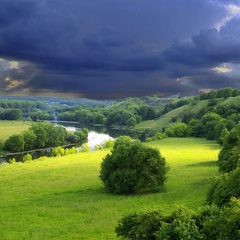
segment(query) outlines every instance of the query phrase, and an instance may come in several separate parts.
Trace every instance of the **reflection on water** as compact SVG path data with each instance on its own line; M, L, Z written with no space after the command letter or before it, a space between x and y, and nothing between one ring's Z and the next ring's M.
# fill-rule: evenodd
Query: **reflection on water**
M94 146L97 145L99 145L108 140L112 140L115 138L110 137L108 134L100 133L94 131L90 131L88 134L88 144L91 150L94 150Z
M100 127L88 126L90 125L84 126L79 124L73 123L61 123L59 124L63 126L69 131L74 131L83 129L85 127L89 130L88 137L88 144L91 150L94 150L94 146L102 144L105 140L106 141L110 139L113 140L118 137L123 135L127 135L131 137L136 139L137 138L144 142L147 137L147 133L143 132L125 130L121 129L116 129L104 127ZM39 151L35 151L31 152L33 159L38 158L42 156L50 156L52 151L40 150ZM9 159L13 158L17 159L15 160L20 162L25 154L17 154L10 157L8 157L0 158L0 163L4 163L4 162L9 160Z

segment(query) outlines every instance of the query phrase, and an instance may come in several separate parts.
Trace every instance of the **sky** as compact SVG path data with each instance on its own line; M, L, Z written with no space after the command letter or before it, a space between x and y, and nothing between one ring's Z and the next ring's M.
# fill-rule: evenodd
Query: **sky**
M240 88L240 0L68 0L1 0L0 11L0 95L37 96L103 99L149 96L167 97L172 95L189 96L224 87Z

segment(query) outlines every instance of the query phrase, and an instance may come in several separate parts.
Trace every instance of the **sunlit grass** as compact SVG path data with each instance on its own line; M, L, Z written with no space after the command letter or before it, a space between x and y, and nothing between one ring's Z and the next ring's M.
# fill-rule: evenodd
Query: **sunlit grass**
M114 229L118 221L123 215L133 211L154 208L160 208L164 213L168 213L178 205L186 205L190 207L198 207L205 203L206 190L210 178L218 173L216 163L219 146L213 142L200 139L189 138L185 139L169 139L148 143L148 145L159 148L162 154L166 159L170 169L165 187L161 192L126 196L111 195L106 193L98 177L101 160L109 151L105 150L53 158L47 158L26 163L20 163L0 166L0 194L1 198L0 205L0 239L4 240L21 239L37 240L48 239L92 239L116 239Z
M31 126L31 122L23 121L8 121L0 120L0 140L5 141L10 136L14 134L17 134L23 132L25 130L26 130Z

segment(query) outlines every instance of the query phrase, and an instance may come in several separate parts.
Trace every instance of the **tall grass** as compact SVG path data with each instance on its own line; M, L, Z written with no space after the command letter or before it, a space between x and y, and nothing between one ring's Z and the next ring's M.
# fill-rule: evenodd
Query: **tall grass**
M207 187L210 177L218 174L216 163L219 146L214 142L201 139L185 138L187 139L169 139L148 143L149 145L160 149L170 168L165 188L161 192L140 194L125 196L111 195L106 193L98 177L102 158L110 151L104 150L53 158L45 158L31 162L0 166L0 193L1 197L0 206L0 240L30 240L54 239L59 240L92 239L116 239L114 229L118 221L124 214L145 209L159 208L166 214L178 205L186 205L190 207L197 207L204 204Z

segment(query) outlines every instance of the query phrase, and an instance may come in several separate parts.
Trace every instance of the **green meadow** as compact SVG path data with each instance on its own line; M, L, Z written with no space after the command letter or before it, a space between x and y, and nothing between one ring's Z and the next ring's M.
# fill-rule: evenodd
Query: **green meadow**
M20 133L27 129L31 126L31 122L23 121L16 121L0 120L0 140L4 141L8 139L11 135Z
M180 205L184 205L194 208L201 206L205 203L206 193L210 178L218 174L218 168L216 162L220 147L213 141L207 141L203 139L187 138L170 138L162 140L146 143L150 146L159 148L161 153L166 159L167 163L170 168L165 187L160 192L136 194L128 196L111 195L105 192L103 186L98 177L102 159L110 150L102 150L52 158L42 158L31 162L0 165L0 194L1 198L0 205L0 240L41 240L45 239L64 240L91 240L104 240L117 239L114 230L118 220L124 215L130 212L154 209L160 209L166 214L170 213L173 209Z

